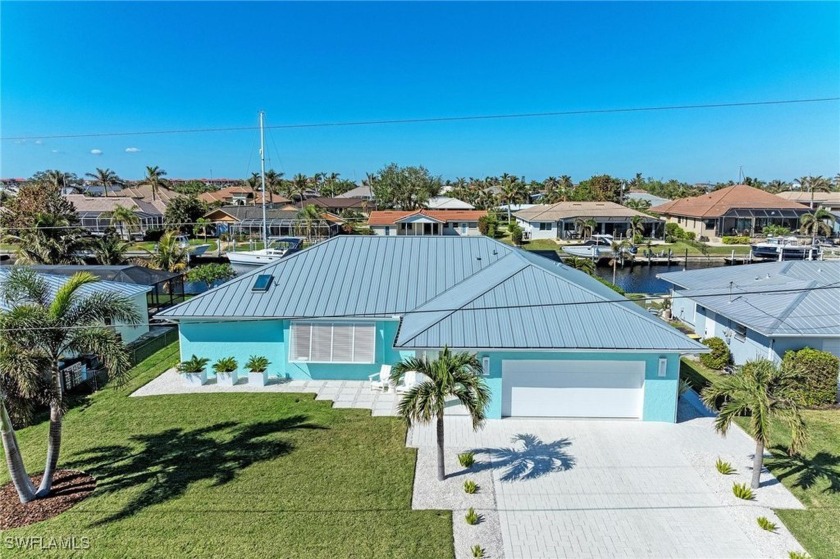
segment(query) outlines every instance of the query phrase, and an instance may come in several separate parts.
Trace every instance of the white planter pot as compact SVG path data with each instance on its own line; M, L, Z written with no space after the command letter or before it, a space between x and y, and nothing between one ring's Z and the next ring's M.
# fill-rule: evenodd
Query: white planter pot
M267 385L267 379L268 375L266 370L265 372L248 372L248 384L251 385L263 387Z
M223 386L233 386L237 384L238 380L238 371L234 371L232 372L220 372L216 374L217 384Z
M206 370L199 373L180 373L183 379L185 384L191 386L200 386L206 384L207 380L207 374Z

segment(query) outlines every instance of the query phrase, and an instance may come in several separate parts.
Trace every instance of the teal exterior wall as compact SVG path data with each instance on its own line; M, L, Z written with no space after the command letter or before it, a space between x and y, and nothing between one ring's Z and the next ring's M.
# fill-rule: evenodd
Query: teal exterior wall
M288 343L290 331L290 321L283 320L204 323L182 322L179 327L181 358L186 360L193 354L211 359L211 364L221 357L234 356L242 368L250 355L264 355L270 360L269 375L300 380L367 380L369 375L379 371L381 364L395 364L405 357L414 355L414 350L400 350L393 347L399 325L397 320L376 321L376 335L375 362L371 364L346 364L290 362ZM490 359L489 375L485 379L492 395L486 416L494 420L502 417L502 360L593 360L598 361L615 360L644 361L645 367L643 421L676 422L679 370L679 354L600 352L482 351L477 353L479 360L486 356ZM658 377L658 362L660 357L667 357L668 363L665 377Z
M624 353L607 351L599 352L550 352L528 351L485 352L478 352L479 360L486 356L490 358L490 370L486 381L492 393L492 400L487 413L488 418L502 418L502 360L584 360L605 361L612 360L643 361L645 365L643 421L653 421L676 422L679 372L679 354ZM665 377L658 377L659 357L666 357L668 363Z

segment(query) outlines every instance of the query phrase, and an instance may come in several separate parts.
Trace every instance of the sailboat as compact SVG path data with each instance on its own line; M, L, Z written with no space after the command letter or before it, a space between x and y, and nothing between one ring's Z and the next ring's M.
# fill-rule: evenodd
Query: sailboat
M260 111L259 115L260 135L261 190L262 194L262 236L263 248L258 250L227 253L228 260L237 274L245 273L259 267L272 263L302 249L303 239L292 237L268 237L266 216L264 134L264 112Z

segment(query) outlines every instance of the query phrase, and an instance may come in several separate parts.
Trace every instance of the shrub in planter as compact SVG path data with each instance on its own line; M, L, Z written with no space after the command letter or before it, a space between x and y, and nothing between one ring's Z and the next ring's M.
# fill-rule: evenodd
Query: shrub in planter
M248 371L248 383L252 385L261 386L265 386L267 382L267 368L270 363L266 357L262 356L250 356L245 366Z
M238 365L234 357L226 357L218 360L213 366L214 371L216 372L217 384L225 386L234 386L238 381Z
M177 370L188 385L202 385L206 383L207 379L206 367L209 362L208 358L200 358L194 355L189 359L182 362L177 366Z
M834 404L836 400L838 371L840 367L840 358L830 353L810 348L805 348L797 351L789 351L784 354L781 368L796 377L794 397L804 406L820 406Z
M710 353L701 354L700 359L701 363L707 367L716 370L721 370L730 363L731 357L731 353L727 345L724 340L718 337L706 338L702 343L711 349Z

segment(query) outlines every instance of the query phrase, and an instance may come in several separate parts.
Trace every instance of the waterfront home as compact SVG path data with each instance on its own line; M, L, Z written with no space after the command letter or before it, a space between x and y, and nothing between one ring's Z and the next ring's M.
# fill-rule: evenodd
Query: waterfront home
M652 237L663 231L659 220L643 213L612 202L593 202L563 202L547 205L538 204L520 210L512 214L516 222L522 229L525 239L569 239L578 237L580 233L580 221L594 221L595 226L591 233L612 235L617 238L627 234L631 222L634 217L641 219L647 234Z
M342 220L336 216L325 212L321 214L321 219L309 222L300 218L298 209L291 206L287 208L265 208L265 225L268 236L284 236L307 235L317 237L329 237L339 233ZM261 206L253 206L233 205L219 207L208 212L204 217L216 224L216 234L229 233L233 235L251 235L260 236L263 228L263 210Z
M370 187L366 185L361 185L363 186L358 186L344 193L340 194L335 197L339 198L355 198L373 201L374 197Z
M252 355L263 355L271 361L270 374L293 379L336 379L361 381L408 356L433 358L442 347L476 353L492 397L487 416L606 417L675 422L680 354L703 352L705 348L588 275L567 266L481 236L428 236L338 236L237 278L157 315L179 325L181 359L195 355L215 360L232 355L242 364Z
M358 198L324 197L316 196L295 203L296 207L301 208L307 206L312 205L322 211L337 215L348 210L361 213L366 215L373 204L366 200Z
M792 230L798 229L800 216L810 211L807 206L746 185L736 185L717 190L700 196L678 199L650 208L651 212L661 215L667 222L677 224L686 231L695 233L698 240L718 241L725 236L751 236L762 233L763 228L769 225L788 227Z
M245 185L236 185L223 188L218 190L205 192L198 195L198 199L212 206L224 206L228 205L247 206L262 205L262 192ZM266 193L266 204L274 204L285 205L290 203L289 199L277 194Z
M426 208L434 210L473 210L476 208L473 205L455 198L444 196L436 196L429 199L425 204Z
M833 228L834 237L840 236L840 192L835 191L829 192L814 192L798 190L781 192L776 196L811 207L813 198L813 208L815 209L821 206L831 212L835 217Z
M471 236L480 235L478 224L479 219L487 215L485 210L434 210L424 209L412 211L390 210L371 212L368 221L370 229L375 235L386 236L452 235L465 236Z
M150 229L159 229L163 227L164 214L159 205L153 204L142 199L122 195L126 191L121 191L119 196L98 196L94 197L78 194L65 195L65 199L73 204L79 218L79 223L81 227L92 233L102 233L108 228L116 228L121 231L124 237L135 236L141 236ZM137 218L137 224L113 224L111 218L118 205L131 210Z
M728 343L736 366L758 357L779 361L786 351L810 347L840 356L840 288L836 287L840 279L840 261L796 261L720 267L659 274L657 277L672 284L672 316L690 326L702 338L719 337Z

